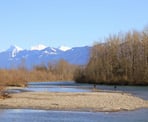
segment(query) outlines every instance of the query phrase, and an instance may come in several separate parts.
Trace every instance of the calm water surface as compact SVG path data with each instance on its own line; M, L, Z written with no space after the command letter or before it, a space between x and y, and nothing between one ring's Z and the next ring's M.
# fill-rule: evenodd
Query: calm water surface
M8 109L6 110L0 110L0 122L148 122L148 109L143 109L134 111L126 112L115 112L111 113L101 112L80 112L62 111L51 111L37 110L33 110L15 109L11 109L13 110Z
M93 85L89 84L86 84L76 83L72 81L70 82L37 82L39 83L35 82L32 82L28 84L28 88L26 88L27 90L34 91L42 91L59 92L91 92L95 91L93 89ZM117 86L116 91L131 93L135 95L144 99L148 100L148 86ZM115 91L114 86L102 85L97 85L97 88L98 90L107 91L105 90L110 91Z
M21 109L0 109L0 122L51 122L100 122L148 122L148 109L141 109L133 111L119 112L110 112L112 113L104 112L83 112L73 111L75 112L69 111L59 111L41 110ZM73 82L42 82L34 83L36 82L33 82L29 83L27 88L21 90L21 92L28 91L35 91L33 92L40 91L61 92L93 92L93 85L87 84L77 84ZM132 86L117 86L116 92L117 91L126 92L131 93L144 99L148 100L148 87ZM100 90L100 89L106 91L115 91L114 86L98 85L97 84L97 89ZM12 92L20 92L19 89L18 91L17 89Z

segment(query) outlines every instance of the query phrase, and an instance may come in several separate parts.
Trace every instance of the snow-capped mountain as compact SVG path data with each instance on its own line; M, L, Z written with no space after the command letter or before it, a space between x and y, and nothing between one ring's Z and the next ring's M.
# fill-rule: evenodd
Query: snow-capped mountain
M59 49L63 51L66 51L72 49L70 47L62 46L60 46Z
M47 64L50 62L56 62L62 59L63 59L72 64L83 65L87 64L87 63L89 59L90 51L91 47L87 46L83 47L75 47L71 48L63 46L62 46L58 48L48 47L43 45L33 46L30 50L23 49L17 46L11 46L8 50L1 52L0 53L0 68L14 68L23 65L27 67L27 68L31 68L36 65L43 64Z
M9 49L7 51L10 53L11 57L15 57L17 53L23 50L23 49L15 45L11 45Z
M44 45L41 44L31 47L31 50L42 50L46 48L46 46Z

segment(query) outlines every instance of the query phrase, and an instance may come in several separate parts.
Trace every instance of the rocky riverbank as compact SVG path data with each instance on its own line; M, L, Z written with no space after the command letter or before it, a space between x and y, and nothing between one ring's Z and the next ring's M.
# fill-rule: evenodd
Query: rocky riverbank
M69 93L61 92L63 93L51 92L22 92L24 93L19 93L11 94L10 97L12 98L1 99L0 102L0 108L27 108L36 109L55 110L69 110L88 111L115 111L132 110L142 108L148 108L148 101L131 95L126 93L119 93L99 92L95 92L89 93L91 92L83 93Z

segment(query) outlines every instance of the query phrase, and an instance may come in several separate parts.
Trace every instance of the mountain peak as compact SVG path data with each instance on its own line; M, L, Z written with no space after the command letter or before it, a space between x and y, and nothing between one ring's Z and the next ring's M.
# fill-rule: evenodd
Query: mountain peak
M18 52L23 50L23 49L15 45L11 45L7 51L14 51Z
M19 67L22 62L22 60L25 61L25 66L30 69L37 65L43 64L48 65L49 62L54 63L55 63L61 60L62 59L66 61L71 64L78 65L84 65L88 63L89 58L90 48L86 47L73 47L72 49L68 47L64 46L58 47L60 48L47 47L45 48L45 46L36 46L39 48L31 48L33 49L37 49L40 51L28 50L23 50L19 47L15 45L13 46L12 46L7 50L3 52L0 53L0 60L1 58L0 64L0 68L4 68ZM44 47L45 49L43 49Z
M65 46L61 46L58 48L62 51L66 51L72 49L69 47Z
M42 50L46 48L48 46L42 45L44 44L41 44L31 47L31 50Z
M9 49L7 51L11 53L11 57L15 57L17 53L23 50L23 49L15 45L11 45Z

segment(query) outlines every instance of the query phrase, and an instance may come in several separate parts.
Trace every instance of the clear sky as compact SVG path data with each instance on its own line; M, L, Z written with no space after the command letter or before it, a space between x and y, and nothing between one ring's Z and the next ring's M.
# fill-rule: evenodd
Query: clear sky
M126 32L133 29L141 30L148 25L148 0L0 0L0 50L5 50L11 45L17 45L23 48L27 48L28 49L32 46L40 44L43 44L47 46L56 47L63 45L72 47L77 46L92 45L95 41L99 41L110 34L115 34L121 31Z

